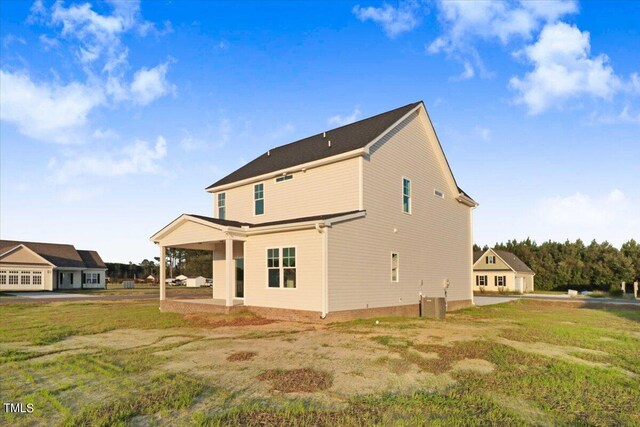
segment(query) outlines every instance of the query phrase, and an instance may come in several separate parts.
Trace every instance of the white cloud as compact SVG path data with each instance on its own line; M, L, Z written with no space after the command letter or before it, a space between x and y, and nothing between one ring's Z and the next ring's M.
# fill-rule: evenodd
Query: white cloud
M51 38L44 34L39 35L39 41L41 42L44 47L45 50L49 50L57 48L61 45L60 44L59 40L55 38Z
M154 145L150 145L146 140L136 140L132 143L122 148L117 153L101 152L68 153L66 159L61 162L55 158L51 159L48 166L56 183L63 184L89 176L110 177L137 174L156 174L161 172L160 161L166 157L167 151L167 144L164 136L158 136Z
M141 105L146 105L158 98L170 93L175 93L175 86L169 83L166 78L166 74L168 69L168 61L153 68L148 69L143 67L134 74L130 89L131 94L133 101Z
M363 7L356 5L352 11L357 18L363 22L370 20L382 26L388 37L394 38L403 33L410 31L415 28L420 24L420 20L418 16L418 3L414 1L401 1L397 8L385 3L382 7Z
M635 209L640 201L632 199L619 189L613 189L607 193L600 195L587 194L578 192L572 195L551 197L539 200L533 210L533 214L522 227L526 231L522 236L528 235L540 240L550 239L557 241L581 239L587 241L594 239L601 241L607 240L615 245L619 245L632 238L640 239L640 220Z
M476 133L485 141L487 141L490 139L491 131L489 128L481 127L482 126L477 126L475 129Z
M4 48L8 48L11 44L16 43L24 45L28 44L27 43L25 39L21 37L13 35L14 34L9 34L2 38L2 44Z
M60 38L64 38L73 51L82 71L86 74L86 82L79 79L63 82L57 77L48 82L32 80L27 71L0 70L1 85L0 116L2 120L16 125L20 133L35 139L62 143L79 142L93 132L88 129L90 114L96 107L127 101L144 106L165 95L175 93L176 87L167 80L167 71L172 59L151 68L141 67L131 78L127 78L129 48L123 44L121 39L124 33L134 31L145 34L156 28L153 24L141 19L139 1L111 1L112 11L103 15L95 11L89 3L75 4L67 7L61 2L55 2L49 9L39 0L32 5L29 22L33 24L40 23L59 30L59 36L53 38L41 33L39 39L46 49L58 47Z
M618 221L622 220L630 202L622 191L615 189L603 197L596 198L580 193L564 197L560 196L544 199L538 203L536 214L538 218L552 226L561 226L591 228L615 225Z
M182 149L186 152L191 152L197 150L216 148L220 148L227 144L231 137L233 130L230 119L223 117L219 122L215 132L207 132L209 137L197 137L187 130L183 130L184 135L179 143Z
M590 56L591 49L589 33L580 31L577 27L560 22L545 26L536 42L526 47L521 53L535 68L521 78L512 77L509 86L517 92L516 102L526 104L531 114L537 114L555 106L560 106L562 102L569 98L586 95L609 100L622 86L621 80L614 72L613 68L609 65L607 56L602 54L595 57Z
M74 142L76 131L86 123L88 116L92 109L104 102L104 97L100 88L75 82L67 85L63 85L56 83L34 83L27 74L7 72L0 70L0 119L15 124L21 133L35 139L52 142L65 143Z
M351 114L347 116L337 115L331 117L327 120L329 125L342 126L355 122L362 114L358 106L356 106L354 110Z
M443 52L453 59L464 63L465 69L462 76L472 76L471 64L470 59L475 63L475 67L482 71L481 75L489 75L483 70L484 66L474 46L477 39L489 40L499 40L503 45L516 38L528 40L544 24L548 22L554 22L561 17L568 14L576 13L578 9L576 2L572 0L552 1L509 1L505 2L491 1L463 1L439 0L437 3L438 17L444 33L429 44L426 49L428 53L433 54Z

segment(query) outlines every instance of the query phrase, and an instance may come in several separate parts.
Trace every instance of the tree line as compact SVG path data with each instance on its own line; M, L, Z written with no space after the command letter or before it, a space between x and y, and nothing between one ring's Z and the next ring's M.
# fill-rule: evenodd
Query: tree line
M181 275L192 277L202 276L210 279L212 275L212 252L208 251L179 249L180 248L166 248L166 254L165 265L167 278L172 278ZM144 259L140 264L128 263L105 263L108 270L107 274L111 281L116 281L140 279L144 279L151 275L157 280L159 276L160 257L154 257L153 260Z
M530 239L520 241L512 240L494 245L494 249L505 250L514 254L524 262L536 273L535 280L535 288L542 290L565 290L569 288L580 290L602 290L607 291L611 285L619 285L623 280L628 284L640 279L640 244L633 239L626 242L618 249L606 241L598 244L594 239L588 246L580 239L573 242L567 240L563 243L548 241L539 245ZM487 250L488 246L481 248L474 244L474 251Z

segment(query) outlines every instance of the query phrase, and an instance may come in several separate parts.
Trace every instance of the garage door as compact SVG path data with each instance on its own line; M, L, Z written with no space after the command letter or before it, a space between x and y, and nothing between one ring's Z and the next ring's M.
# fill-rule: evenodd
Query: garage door
M38 271L17 269L0 269L0 285L9 285L18 289L20 286L37 285L35 286L42 285L43 281L43 275L42 271Z

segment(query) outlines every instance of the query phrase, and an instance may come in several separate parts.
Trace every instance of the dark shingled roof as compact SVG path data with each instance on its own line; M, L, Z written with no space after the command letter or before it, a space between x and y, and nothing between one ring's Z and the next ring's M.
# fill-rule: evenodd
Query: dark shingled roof
M338 128L326 131L326 137L321 133L269 150L269 154L265 153L209 186L207 190L219 186L232 183L264 174L344 153L364 147L414 108L421 104L420 101ZM331 147L328 146L328 141L331 141Z
M107 268L103 261L99 255L96 251L88 250L77 250L84 263L87 268Z
M524 273L534 273L526 264L515 255L507 251L501 250L492 250L501 258L512 268L517 272ZM486 251L474 251L474 264L481 258Z
M320 221L365 211L354 210L346 212L327 214L311 216L295 218L291 219L274 221L259 223L250 223L226 220L218 219L200 215L190 214L185 214L194 217L213 223L225 226L231 226L238 227L247 226L251 228L294 223L313 221Z
M83 258L73 245L65 244L56 244L50 243L32 242L5 240L0 240L0 253L4 253L13 248L22 244L30 249L57 267L78 268L106 268L104 264L97 253L92 251L79 251L82 252L93 252L101 265L97 267L88 267ZM92 265L95 265L95 261L92 261Z

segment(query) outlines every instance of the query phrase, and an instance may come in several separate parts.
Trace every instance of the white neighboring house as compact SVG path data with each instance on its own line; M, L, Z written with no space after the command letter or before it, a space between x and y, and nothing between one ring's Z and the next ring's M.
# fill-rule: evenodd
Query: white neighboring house
M50 291L58 289L83 289L104 288L107 268L97 251L87 250L76 250L74 245L4 240L0 240L0 291Z
M186 286L189 287L204 287L206 282L205 278L201 276L197 276L199 277L192 278L188 278L186 281Z

